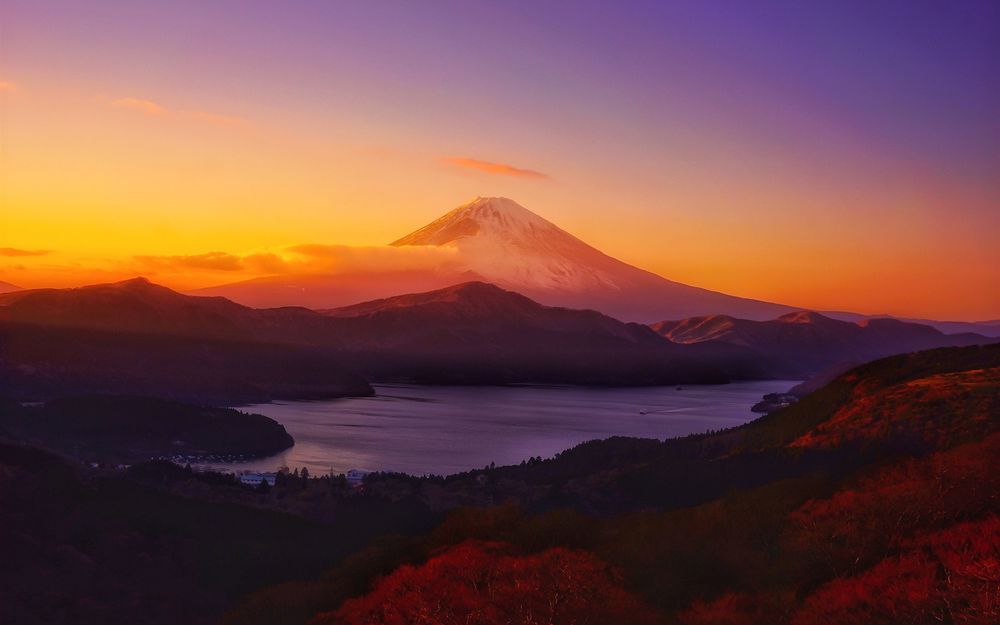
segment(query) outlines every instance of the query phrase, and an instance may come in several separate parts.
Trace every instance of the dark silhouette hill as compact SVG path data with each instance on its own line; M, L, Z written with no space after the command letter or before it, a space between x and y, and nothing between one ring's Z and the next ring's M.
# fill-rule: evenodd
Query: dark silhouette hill
M459 383L554 382L611 385L630 385L714 382L770 375L750 350L737 346L680 346L663 339L643 325L623 323L600 313L544 306L518 294L484 283L466 283L427 293L403 296L322 312L301 308L252 309L221 298L184 295L140 278L123 282L70 289L43 289L0 296L0 323L9 342L5 363L18 368L21 381L41 370L43 379L55 382L67 371L80 379L73 392L86 391L86 375L102 371L83 364L96 357L107 358L108 382L92 392L107 392L116 371L126 394L150 386L137 379L146 370L176 386L190 379L196 387L216 381L239 385L239 372L248 375L247 390L270 385L256 394L280 393L309 395L336 394L334 379L325 385L320 376L350 369L370 378ZM130 357L139 360L147 349L152 367L129 367ZM343 393L358 392L358 386L345 380ZM82 342L75 351L61 348L66 341ZM38 341L16 340L26 332Z
M19 440L50 448L84 461L114 464L128 464L160 457L184 456L188 457L231 456L249 458L273 455L292 446L295 442L282 425L264 415L244 413L230 408L206 407L144 397L116 396L62 397L40 406L5 406L0 409L0 427L10 436Z
M888 318L866 319L855 322L840 321L812 311L796 311L768 321L756 321L720 315L690 318L678 321L664 321L650 325L653 330L672 341L683 344L722 343L743 346L778 361L775 365L792 375L811 374L845 362L860 363L895 354L947 346L960 346L991 343L994 339L973 333L945 334L930 326Z

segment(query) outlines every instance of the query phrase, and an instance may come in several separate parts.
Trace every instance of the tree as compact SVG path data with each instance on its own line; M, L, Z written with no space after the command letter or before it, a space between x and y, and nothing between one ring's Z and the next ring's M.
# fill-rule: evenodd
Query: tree
M338 611L318 614L311 625L430 625L468 623L495 625L515 623L544 623L552 625L602 625L608 623L653 624L656 616L654 611L625 589L618 572L588 552L555 548L536 554L521 554L505 543L468 541L449 549L419 566L403 566L379 582L369 595L346 601Z

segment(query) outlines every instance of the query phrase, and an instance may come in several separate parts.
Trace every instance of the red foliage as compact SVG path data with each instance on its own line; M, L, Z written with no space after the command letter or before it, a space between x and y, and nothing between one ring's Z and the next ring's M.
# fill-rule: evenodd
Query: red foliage
M312 625L486 625L545 624L601 625L615 623L640 625L655 622L654 612L623 588L617 572L588 552L554 548L537 554L521 555L503 543L469 541L448 549L420 566L404 566L382 579L368 595L347 601L338 611L317 615Z
M757 625L782 622L787 615L785 607L792 601L792 597L784 595L779 596L751 595L740 593L728 592L710 601L696 601L687 609L677 615L680 625Z
M942 448L983 436L998 426L994 416L1000 412L1000 395L996 391L1000 383L1000 367L932 375L882 388L877 380L858 384L849 400L829 419L791 443L792 447L831 447L850 441L885 439L903 437L921 440Z
M810 595L792 620L793 625L845 625L948 622L969 625L987 625L1000 622L1000 518L991 516L982 521L961 524L907 542L907 550L897 557L888 558L862 574L854 577L836 579Z
M789 547L801 557L809 554L830 566L830 574L840 575L857 566L864 567L882 558L888 549L898 548L904 539L918 531L947 527L961 520L978 517L996 509L996 493L1000 491L1000 432L978 443L965 445L920 459L895 464L861 480L851 488L841 490L828 499L811 500L790 515Z

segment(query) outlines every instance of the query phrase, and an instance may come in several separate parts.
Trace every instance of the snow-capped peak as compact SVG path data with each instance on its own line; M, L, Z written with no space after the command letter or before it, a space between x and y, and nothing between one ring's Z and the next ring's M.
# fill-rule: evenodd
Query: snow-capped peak
M392 243L393 246L416 245L445 245L465 237L499 237L510 239L520 236L533 238L543 233L552 235L558 233L569 236L553 224L510 199L502 197L477 197L471 201L456 208L424 227Z
M396 246L421 245L454 247L458 250L463 270L474 272L488 280L510 288L552 288L575 291L599 285L615 287L609 265L617 262L512 200L501 197L478 197L454 209L428 225L392 243Z

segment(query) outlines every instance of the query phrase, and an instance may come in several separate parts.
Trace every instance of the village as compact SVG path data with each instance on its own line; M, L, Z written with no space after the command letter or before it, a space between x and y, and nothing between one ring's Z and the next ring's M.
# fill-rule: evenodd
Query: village
M240 484L258 489L264 484L273 487L279 479L279 475L287 475L302 479L308 479L309 475L308 469L304 468L300 471L296 469L293 473L288 467L283 466L276 472L239 471L235 473ZM365 476L372 472L359 469L351 469L342 474L348 485L353 488L361 488ZM330 477L336 477L331 470Z

